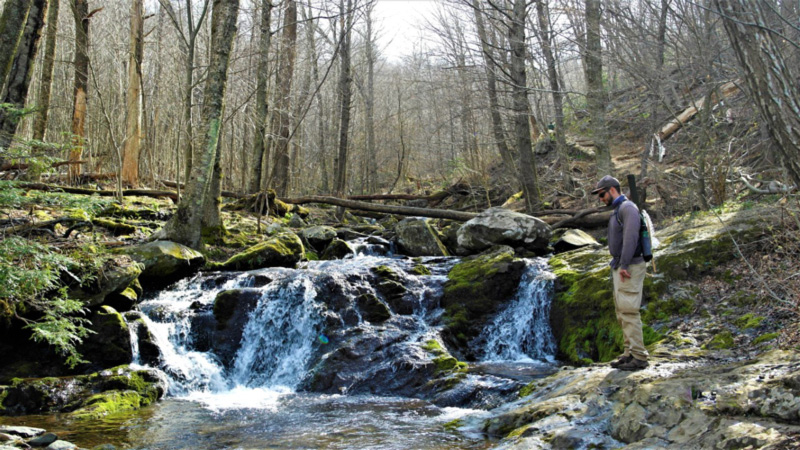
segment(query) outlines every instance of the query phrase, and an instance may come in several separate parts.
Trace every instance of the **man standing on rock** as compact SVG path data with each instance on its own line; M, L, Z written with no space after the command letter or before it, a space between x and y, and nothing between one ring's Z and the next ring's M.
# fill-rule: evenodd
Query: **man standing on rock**
M616 317L623 331L624 343L624 350L620 358L609 365L614 368L630 371L641 370L648 366L648 354L644 346L642 325L640 310L646 266L639 249L640 223L638 206L621 193L619 180L607 174L596 184L596 188L591 192L607 205L615 208L610 219L608 229L608 245L612 259L610 263L612 277Z

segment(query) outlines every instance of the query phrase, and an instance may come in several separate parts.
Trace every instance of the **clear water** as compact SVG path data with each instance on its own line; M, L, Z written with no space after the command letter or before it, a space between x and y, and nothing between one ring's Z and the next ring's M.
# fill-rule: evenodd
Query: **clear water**
M325 307L319 281L321 276L332 278L348 297L372 288L364 281L369 268L384 264L403 275L405 287L414 294L413 316L418 328L403 345L417 346L438 335L437 320L442 311L436 307L449 269L458 261L453 258L429 258L422 260L433 273L429 276L410 275L414 261L366 254L340 261L310 262L299 270L271 269L235 274L206 274L180 282L139 305L163 355L160 367L170 379L168 398L151 407L89 423L72 422L59 415L0 418L0 423L40 426L86 449L105 442L123 448L146 449L483 449L493 446L478 430L465 430L452 426L454 420L469 417L469 424L486 412L459 408L441 408L417 399L360 395L329 395L295 392L311 363L311 355L325 345L321 331ZM489 375L523 382L551 371L555 348L549 327L549 300L553 279L546 274L544 261L530 261L518 294L480 337L485 344L483 363L474 366L468 379ZM258 289L258 302L251 314L231 368L226 370L212 353L197 350L191 310L209 308L220 291L251 286L257 276L267 276L272 282ZM371 324L362 320L358 326L369 332Z

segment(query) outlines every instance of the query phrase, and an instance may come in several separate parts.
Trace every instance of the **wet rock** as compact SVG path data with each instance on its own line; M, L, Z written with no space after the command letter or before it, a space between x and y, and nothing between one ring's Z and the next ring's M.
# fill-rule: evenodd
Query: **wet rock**
M349 241L362 238L366 238L366 235L351 228L338 228L336 231L336 236L337 238L345 241Z
M127 323L120 313L110 306L104 305L90 317L91 324L89 327L94 333L88 336L78 348L94 370L126 364L132 361L130 334Z
M612 423L612 436L621 441L627 443L631 443L639 440L643 438L648 430L647 413L642 406L635 402L629 404L616 415Z
M23 438L32 438L43 434L47 431L45 429L30 427L22 426L18 426L0 425L0 432L10 435L17 436Z
M342 240L338 239L333 239L330 243L325 249L325 250L321 256L322 261L323 260L344 259L346 257L354 255L354 251L350 245L346 242Z
M160 287L170 283L195 272L203 265L205 258L202 254L190 248L174 242L161 240L132 247L123 248L118 251L130 256L134 260L145 266L139 278L142 283L151 287Z
M135 307L138 302L139 296L135 290L135 289L129 286L122 291L112 293L106 296L103 303L121 312L129 311Z
M255 309L263 295L261 291L249 288L224 291L219 293L213 303L213 316L216 321L216 330L210 331L211 349L218 356L225 367L230 367L240 345L245 326L249 320L251 312Z
M407 255L414 256L448 256L449 253L438 237L438 235L430 225L428 219L416 218L406 218L399 222L395 227L397 243L399 251Z
M356 301L363 318L368 321L374 323L380 323L386 321L391 317L391 313L387 305L383 304L376 296L366 293L359 296Z
M470 353L467 343L481 333L487 320L497 311L499 306L509 300L516 291L525 266L523 261L515 258L513 248L501 246L485 253L464 259L453 267L448 274L441 303L445 310L444 320L445 324L444 332L449 344L453 345L462 352Z
M49 445L53 443L58 440L58 436L54 433L48 432L29 441L27 443L32 446L37 447L44 447Z
M78 449L76 445L70 442L61 440L57 440L46 447L45 450L71 450Z
M153 366L157 366L161 360L162 356L161 350L157 344L155 337L152 333L146 320L141 312L137 311L126 312L124 316L128 323L129 328L133 329L133 333L137 340L139 351L139 357L142 364Z
M381 265L370 269L378 278L374 285L375 289L379 292L394 313L408 315L413 313L415 305L413 299L408 296L408 291L405 286L403 278L391 268L387 266Z
M578 229L570 229L563 233L553 246L555 253L562 253L567 251L589 246L594 247L600 247L601 245L590 234Z
M293 267L303 258L305 250L299 237L293 233L283 233L272 237L263 242L249 248L243 252L233 256L223 263L211 263L207 265L209 269L220 270L251 270L269 267Z
M552 232L551 228L544 222L534 217L511 211L501 207L494 207L486 210L476 217L466 222L457 230L459 253L465 255L478 253L496 245L507 245L514 248L521 247L539 254L547 254L547 248Z
M302 236L312 250L317 251L321 251L327 247L336 236L336 231L334 228L327 226L316 226L307 228L302 231Z

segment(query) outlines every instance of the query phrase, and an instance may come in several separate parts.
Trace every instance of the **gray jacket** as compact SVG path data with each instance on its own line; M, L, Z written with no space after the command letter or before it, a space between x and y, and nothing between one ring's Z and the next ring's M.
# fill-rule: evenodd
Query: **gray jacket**
M610 218L608 230L608 243L609 249L612 259L609 264L612 269L622 268L621 269L627 270L631 264L645 263L641 256L634 256L639 241L640 227L639 210L635 203L626 199L616 209ZM619 220L615 217L619 214Z

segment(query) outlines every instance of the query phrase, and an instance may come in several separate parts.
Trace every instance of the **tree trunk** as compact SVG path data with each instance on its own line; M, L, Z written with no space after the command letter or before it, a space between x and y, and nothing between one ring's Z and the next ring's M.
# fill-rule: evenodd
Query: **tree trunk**
M374 69L376 57L376 44L373 26L373 19L372 14L376 3L372 2L367 5L366 30L366 34L365 38L366 42L367 78L365 105L365 122L367 137L367 177L366 190L370 193L378 190L378 173L377 152L375 140L375 127L374 110L375 100L374 77Z
M201 117L205 134L205 145L192 167L192 172L187 182L187 188L185 196L179 204L175 214L165 226L163 235L168 239L188 246L195 249L202 249L202 216L212 182L217 154L227 76L227 71L233 40L236 30L239 0L213 0L211 39L211 52Z
M546 62L548 79L550 86L553 103L555 124L555 133L557 145L557 151L559 155L566 156L566 151L567 147L564 126L563 99L554 54L552 48L553 41L550 30L550 19L549 10L546 0L537 0L536 4L538 19L540 40L544 57Z
M142 106L141 79L141 67L143 52L143 0L132 0L131 11L128 74L126 121L126 137L123 151L121 175L122 181L132 187L138 187L139 181L139 161L141 137Z
M340 121L337 157L335 161L335 179L334 188L336 197L343 197L346 189L347 181L348 139L349 135L352 89L351 64L351 50L350 46L351 30L353 21L352 0L347 0L346 7L343 0L341 4L341 12L344 16L342 23L340 51L340 76L338 86L340 94ZM341 213L336 215L341 217Z
M44 22L47 11L47 0L34 0L30 7L23 33L16 50L17 50L11 70L6 78L6 83L2 103L9 105L18 110L23 110L33 72L33 67ZM18 113L2 108L0 112L0 148L9 148L21 117Z
M5 92L6 80L9 73L26 24L29 11L33 1L31 0L10 0L5 3L0 21L0 78L0 82L2 85L2 92Z
M371 203L353 200L349 200L336 197L318 196L307 196L298 198L288 198L280 199L286 203L293 204L318 203L335 205L340 207L365 211L381 212L391 214L448 219L460 221L466 221L478 216L474 213L439 209L397 206Z
M33 128L33 134L32 139L41 141L44 140L47 124L50 105L50 101L56 45L57 45L58 16L60 0L49 0L43 64L36 103L37 110L35 114Z
M606 105L605 92L603 82L603 70L601 52L601 0L586 0L585 5L586 29L585 49L583 53L584 65L584 71L587 89L587 105L591 120L597 168L598 174L613 174L613 168L607 140L605 109Z
M541 200L535 161L533 155L530 128L529 114L530 108L527 93L527 79L525 63L526 55L525 36L526 0L514 0L509 33L509 40L511 48L510 71L512 89L515 137L518 156L518 177L523 189L527 214L531 214L540 208Z
M271 179L279 196L287 196L291 174L289 173L290 157L289 149L290 127L291 92L293 77L296 52L297 24L297 5L296 0L287 0L284 15L283 31L281 39L281 54L277 84L278 88L277 115L276 119L273 123L277 128L277 139Z
M74 76L72 126L71 124L72 140L69 161L77 161L82 158L85 142L85 124L87 108L87 97L89 62L89 29L88 0L73 0L73 16L75 23L75 41ZM70 182L76 183L81 170L79 165L69 165L69 172Z
M267 97L267 88L269 77L269 49L271 38L271 14L273 6L270 0L262 0L261 9L259 56L257 74L256 100L255 111L255 135L253 141L253 150L251 163L250 180L248 192L253 193L260 191L262 183L262 167L264 163L265 147L265 136L267 132L267 114L268 110Z
M800 89L797 84L797 76L787 64L783 51L773 37L760 1L738 0L714 0L714 4L722 16L724 25L738 60L743 70L750 94L758 108L760 114L768 126L769 133L777 148L783 164L794 184L800 187Z

